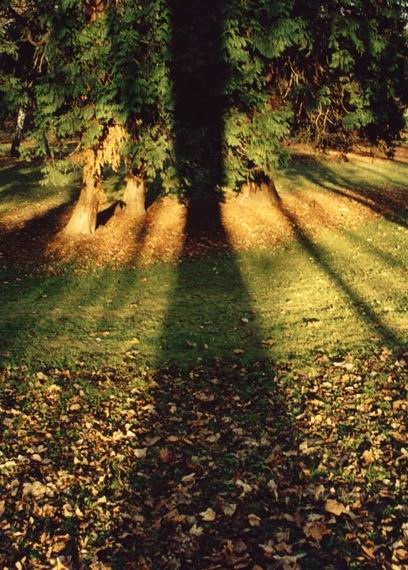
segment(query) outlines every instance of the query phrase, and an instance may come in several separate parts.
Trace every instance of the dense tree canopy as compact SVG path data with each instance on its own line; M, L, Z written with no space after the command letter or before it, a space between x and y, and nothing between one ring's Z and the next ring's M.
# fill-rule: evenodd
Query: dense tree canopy
M36 154L53 154L52 170L71 167L64 154L67 142L76 141L75 164L83 167L83 190L69 227L73 233L87 233L95 230L96 214L104 197L101 182L104 166L125 169L128 183L124 198L131 212L142 213L145 183L156 183L164 193L174 192L183 197L214 191L239 190L247 183L271 179L275 168L286 161L283 142L293 135L322 147L335 147L347 151L357 139L383 145L391 152L404 126L404 113L407 103L407 6L404 0L328 0L316 2L305 0L190 0L154 0L134 2L127 0L0 0L1 121L15 119L20 108L28 109L30 134L36 139Z

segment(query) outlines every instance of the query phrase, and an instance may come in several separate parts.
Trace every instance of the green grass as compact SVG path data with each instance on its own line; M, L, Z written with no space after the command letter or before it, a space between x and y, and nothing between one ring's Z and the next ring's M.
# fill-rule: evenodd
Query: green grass
M1 357L3 364L37 366L72 366L81 361L97 366L133 362L153 366L170 361L185 365L215 358L244 360L263 359L283 360L288 359L303 360L320 350L324 352L367 351L378 345L401 345L406 339L406 329L408 238L402 211L395 209L390 195L390 213L370 219L358 227L325 230L313 237L303 228L295 228L294 240L271 250L211 257L205 260L175 264L159 264L146 268L100 269L86 273L69 266L59 274L24 275L9 267L1 268L2 302L0 306L0 327ZM408 165L386 161L355 161L341 163L331 160L318 162L308 159L295 162L285 174L280 174L278 182L282 195L309 187L330 196L330 190L360 192L362 201L380 193L386 202L389 189L402 195L407 192ZM21 204L34 205L43 199L63 203L71 197L74 190L39 186L39 167L22 164L0 169L0 211L9 211ZM120 185L117 177L107 184L111 193Z
M11 567L24 557L28 566L49 565L55 538L59 555L74 567L99 561L115 569L145 558L156 568L168 563L170 551L182 563L200 567L216 552L220 566L229 566L230 544L252 565L281 565L281 551L298 556L302 568L389 567L403 527L401 505L406 494L406 470L403 461L406 419L404 379L405 360L398 349L407 338L407 221L394 199L406 193L407 165L378 161L368 176L356 162L340 163L329 161L297 161L278 181L284 211L288 196L303 199L307 190L328 200L338 192L353 193L354 200L368 201L379 214L350 224L314 228L291 217L293 234L272 249L216 255L203 260L134 268L84 270L76 265L50 264L35 268L21 263L0 265L0 409L3 415L0 443L0 502L5 537L0 547L0 565ZM38 187L38 166L19 164L0 172L0 211L57 207L74 197L75 188ZM327 503L335 499L347 512L334 517ZM286 550L263 554L262 547L283 542ZM121 180L110 177L107 188L113 197ZM205 522L202 515L209 507L217 514L214 522ZM326 531L320 542L306 532L312 528ZM375 560L362 548L367 545L375 551ZM223 508L236 508L231 516ZM200 528L199 539L191 531Z
M76 192L77 181L72 179L69 184L57 187L49 185L42 185L41 181L43 177L40 165L36 163L14 163L0 166L0 216L17 212L21 213L21 210L32 211L42 205L52 208L64 203L71 201Z

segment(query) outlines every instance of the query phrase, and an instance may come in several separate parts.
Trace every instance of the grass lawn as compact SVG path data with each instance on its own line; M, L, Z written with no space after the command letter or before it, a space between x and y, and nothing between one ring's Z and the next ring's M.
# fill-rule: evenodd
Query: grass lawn
M407 486L406 417L406 375L408 234L407 229L408 163L352 155L347 162L296 151L288 169L275 179L283 202L269 209L233 201L222 206L222 237L206 248L183 236L183 207L153 205L144 224L133 234L109 226L98 229L94 236L68 244L57 234L76 192L77 180L64 187L40 186L39 166L3 160L0 166L0 285L0 342L2 437L0 444L0 530L5 536L0 548L2 566L91 568L401 568L408 561L404 498ZM115 197L118 179L107 181L108 194Z
M330 160L317 162L304 155L287 172L279 174L278 183L286 209L279 217L286 219L277 241L271 245L267 233L283 222L248 215L250 227L246 227L245 206L240 208L243 220L239 226L234 219L235 242L225 254L211 255L195 261L156 263L143 267L105 265L84 271L56 260L48 267L23 270L6 261L1 267L2 301L0 308L0 336L4 363L33 367L72 366L84 359L89 366L118 365L130 358L151 366L170 360L180 365L190 365L200 359L233 357L236 349L243 351L239 359L256 360L259 352L274 360L302 360L319 349L329 352L354 350L363 351L375 346L402 345L406 331L408 237L402 204L408 195L408 165L355 157L347 163ZM5 214L12 212L25 216L29 209L57 208L69 199L73 188L38 187L39 169L24 165L0 170L0 207ZM336 203L339 192L347 197L344 202ZM239 246L246 240L250 243L244 252ZM28 255L32 256L37 244L34 240Z

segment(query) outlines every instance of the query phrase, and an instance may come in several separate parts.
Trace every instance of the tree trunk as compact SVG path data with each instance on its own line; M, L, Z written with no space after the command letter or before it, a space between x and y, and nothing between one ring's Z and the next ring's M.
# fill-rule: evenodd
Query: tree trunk
M12 157L20 157L20 152L19 150L21 142L23 138L24 128L26 116L26 111L24 107L20 106L18 111L16 125L12 141L10 153Z
M247 201L251 203L265 206L266 205L275 205L280 203L281 199L278 193L273 179L270 176L270 178L257 181L250 181L242 186L239 196L242 200Z
M88 235L94 233L96 228L97 215L100 205L105 199L105 195L101 185L101 168L96 163L95 152L88 151L83 168L83 180L81 192L73 213L64 231L67 235Z
M125 204L125 214L134 217L142 216L146 213L145 204L145 185L142 177L131 174L127 176L127 184L124 193L123 200Z

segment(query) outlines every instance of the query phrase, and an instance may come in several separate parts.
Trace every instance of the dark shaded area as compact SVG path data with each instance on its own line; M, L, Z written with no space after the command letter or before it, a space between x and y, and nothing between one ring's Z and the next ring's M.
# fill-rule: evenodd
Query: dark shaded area
M227 69L223 54L222 39L224 14L227 6L225 1L213 0L192 0L186 3L181 0L170 0L172 30L171 55L171 74L173 85L176 159L182 190L190 198L216 192L224 177L223 148L224 113L225 109L224 94L224 86Z
M117 200L111 204L106 208L102 210L97 213L96 228L97 230L101 226L105 226L109 221L117 212L122 210L125 206L125 203L121 200Z
M10 159L7 159L7 166L1 167L1 160L0 163L0 172L2 183L0 194L0 198L5 201L14 200L22 202L29 198L34 191L38 191L39 184L43 176L39 168L41 161L34 161L29 163L25 163L20 161L16 161L10 164ZM43 188L43 195L47 193L47 189Z
M38 268L40 264L50 261L47 251L47 247L57 232L63 228L66 220L67 207L74 201L71 201L52 208L44 214L33 218L26 222L20 227L9 229L0 224L0 265L4 262L4 268L7 272L12 267L14 271L24 268Z

